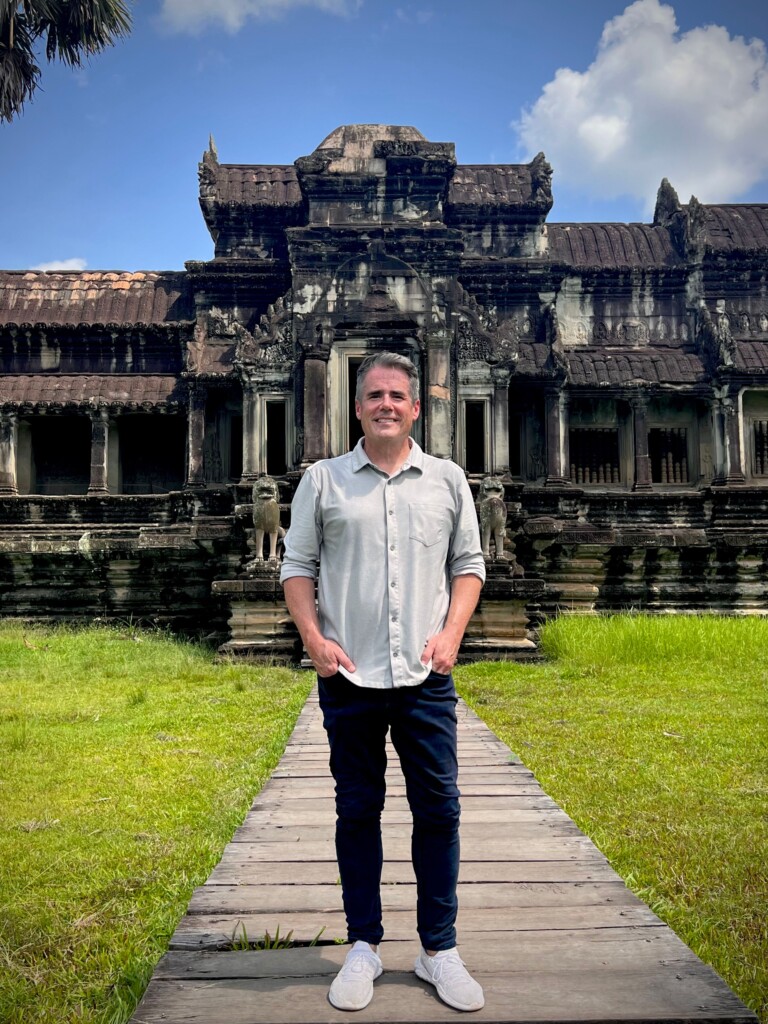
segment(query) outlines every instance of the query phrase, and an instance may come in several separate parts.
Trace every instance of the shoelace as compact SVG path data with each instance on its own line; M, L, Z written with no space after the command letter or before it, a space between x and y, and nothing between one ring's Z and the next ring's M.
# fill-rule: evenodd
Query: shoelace
M358 950L354 954L349 960L345 961L343 968L343 974L360 973L364 973L366 968L374 975L378 968L378 958L372 951Z
M457 953L451 953L441 956L435 956L433 959L434 967L431 972L434 979L438 981L442 980L444 974L449 974L453 971L459 970L463 973L465 966L464 962Z

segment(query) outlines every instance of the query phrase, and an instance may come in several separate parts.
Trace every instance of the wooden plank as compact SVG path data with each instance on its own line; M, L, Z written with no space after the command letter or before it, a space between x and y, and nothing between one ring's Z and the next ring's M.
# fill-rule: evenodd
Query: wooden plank
M255 824L273 824L277 826L296 825L329 825L332 829L335 825L335 814L332 806L318 810L314 809L296 809L289 802L274 809L253 811L251 819ZM556 806L548 804L541 807L514 807L503 812L504 822L531 822L543 820L554 822L572 822L570 818ZM468 801L462 808L461 822L463 826L472 823L496 824L499 820L498 810L484 808ZM382 816L382 823L385 828L396 824L411 824L413 818L407 805L403 800L403 806L385 807Z
M462 957L471 964L482 962L484 972L519 973L556 970L572 971L626 968L648 969L656 965L680 965L698 963L698 958L670 929L647 929L617 928L529 933L523 942L517 944L511 956L507 942L489 941L489 935L464 935L461 947ZM165 955L158 965L155 977L166 979L202 979L290 977L317 975L332 977L343 961L350 946L346 944L337 946L294 947L288 955L275 955L275 951L220 951L216 952L172 951ZM411 938L403 941L384 940L380 951L386 970L410 971L418 948L418 942Z
M515 777L494 780L469 778L460 781L459 787L463 798L474 796L485 798L492 796L535 794L542 794L541 786L529 775L519 775ZM288 783L279 782L264 788L255 801L255 806L272 799L296 799L325 792L333 793L333 780L292 780ZM399 777L392 780L387 779L386 791L388 796L403 796L406 791L404 782Z
M326 941L346 938L346 923L342 911L291 912L283 911L278 913L224 914L188 914L181 920L171 941L171 948L178 949L230 948L244 932L253 943L267 932L274 935L278 926L282 935L292 931L294 940L306 943L315 939L321 929L325 929L321 937ZM457 925L461 943L469 933L504 933L509 942L516 933L556 930L580 930L585 928L644 927L665 927L645 905L595 905L580 907L530 907L474 909L460 908ZM402 940L412 938L416 933L415 909L401 910L394 909L385 914L384 927L387 938Z
M619 876L602 857L579 861L558 860L526 861L463 861L460 868L460 881L465 882L541 882L604 881L619 880ZM255 862L240 857L241 845L227 847L220 861L208 879L213 884L288 884L300 887L310 887L317 884L336 884L339 875L335 857L326 861L304 862L298 874L295 864L281 860ZM410 883L414 881L414 874L410 861L384 861L382 879L383 885Z
M240 841L246 833L250 842L266 841L290 843L311 843L332 838L334 834L334 823L332 818L321 824L282 824L271 821L264 821L255 816L242 829ZM543 837L584 837L582 833L570 819L557 817L553 819L539 818L532 821L498 822L494 825L494 842L518 843L530 839L538 840ZM462 847L465 857L475 839L487 843L488 825L484 822L462 823L461 832ZM413 825L409 822L389 823L383 830L383 834L389 841L410 840Z
M503 765L492 766L480 765L466 771L459 770L458 781L460 790L464 791L469 787L506 786L512 789L522 785L534 785L542 788L530 771L510 771ZM274 775L264 788L267 792L274 791L289 794L299 789L315 792L327 787L333 792L334 782L327 768L314 774L304 774L278 777ZM387 772L385 781L388 792L392 787L404 787L405 783L402 774L398 771Z
M477 775L483 776L498 775L515 775L524 774L533 779L533 773L527 768L520 764L500 764L485 766L460 765L459 764L459 780ZM290 770L280 763L275 770L271 778L276 780L296 778L316 778L320 777L331 778L328 766L315 763L311 765L304 766L300 765Z
M473 1020L499 1022L592 1022L596 1020L622 1022L651 1021L691 1023L705 1020L728 1021L732 1024L753 1024L754 1019L706 967L657 965L647 970L618 969L572 972L474 973L485 990L486 1008L473 1014ZM284 978L152 982L139 1010L143 1024L222 1024L222 1007L230 1024L338 1024L340 1014L327 1001L328 975L291 978L288 990ZM442 1005L432 987L418 980L412 972L387 971L376 983L374 1000L365 1010L357 1011L355 1019L380 1024L431 1024L457 1016Z
M511 790L504 795L499 794L464 796L461 800L462 811L470 809L477 810L493 810L499 812L533 808L559 810L558 805L541 791L535 792L523 792ZM254 801L251 811L258 814L275 813L284 810L294 812L305 810L326 811L330 817L335 816L335 798L332 792L321 790L310 796L307 792L296 791L292 796L287 796L283 799L278 799L272 791L265 798ZM405 811L409 807L405 792L394 793L390 791L386 794L385 809L391 811ZM497 818L503 818L505 814L497 814Z
M508 759L511 754L510 749L504 744L492 738L481 738L468 740L462 737L458 739L457 747L460 759L462 754L478 754L483 755L489 752L501 754ZM317 756L324 757L327 761L329 750L327 740L318 742L309 741L291 742L285 748L284 757L290 759L296 756L313 758ZM388 743L388 757L396 757L396 749Z
M531 882L458 883L459 904L464 909L553 906L581 906L601 904L636 905L641 902L620 882ZM188 909L188 914L236 914L325 911L336 911L342 908L341 885L316 885L309 887L290 885L239 885L213 884L209 882L194 891ZM381 886L381 898L384 911L414 907L416 902L416 886L411 884Z
M603 857L589 840L580 836L549 839L526 840L519 843L500 841L494 838L478 840L476 844L463 843L463 859L471 860L591 860ZM280 859L300 863L335 859L335 844L332 839L318 840L312 843L265 841L253 842L249 837L247 824L240 828L232 840L233 845L246 847L242 857L256 862ZM385 833L383 838L384 858L409 862L411 858L410 839L392 839Z

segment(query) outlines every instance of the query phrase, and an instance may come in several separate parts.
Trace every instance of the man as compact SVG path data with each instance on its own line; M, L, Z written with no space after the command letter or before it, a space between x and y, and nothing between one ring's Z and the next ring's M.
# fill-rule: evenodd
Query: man
M469 975L456 950L456 887L459 864L459 794L457 783L455 691L451 671L485 577L476 513L464 474L454 463L426 455L408 435L420 412L417 368L404 356L385 352L366 357L358 372L355 409L365 435L350 454L312 464L303 476L294 498L281 575L287 604L318 675L319 696L330 747L330 767L336 783L336 846L351 950L330 988L329 999L337 1009L360 1010L373 998L373 983L383 970L377 948L383 936L380 888L382 853L380 818L385 796L385 740L388 728L401 764L413 819L412 856L417 885L417 928L423 947L414 967L419 977L433 984L443 1001L460 1010L479 1010L485 1003L480 985ZM313 591L318 578L317 608Z

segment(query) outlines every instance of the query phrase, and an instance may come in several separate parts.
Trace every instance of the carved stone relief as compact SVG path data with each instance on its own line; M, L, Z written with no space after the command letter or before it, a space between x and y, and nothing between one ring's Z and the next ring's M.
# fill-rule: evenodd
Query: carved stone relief
M236 361L242 365L259 365L274 368L292 364L294 359L294 345L292 303L290 294L279 298L274 304L269 306L266 314L262 316L253 334L239 339L236 352Z

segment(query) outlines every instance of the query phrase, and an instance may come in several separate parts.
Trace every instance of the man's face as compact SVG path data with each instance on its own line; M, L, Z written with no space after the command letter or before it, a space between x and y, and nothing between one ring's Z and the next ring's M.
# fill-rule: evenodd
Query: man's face
M362 389L362 401L355 401L356 416L361 421L365 437L371 440L404 441L409 435L412 425L418 417L420 409L420 400L412 401L410 395L410 379L403 370L378 366L371 369L365 377Z

